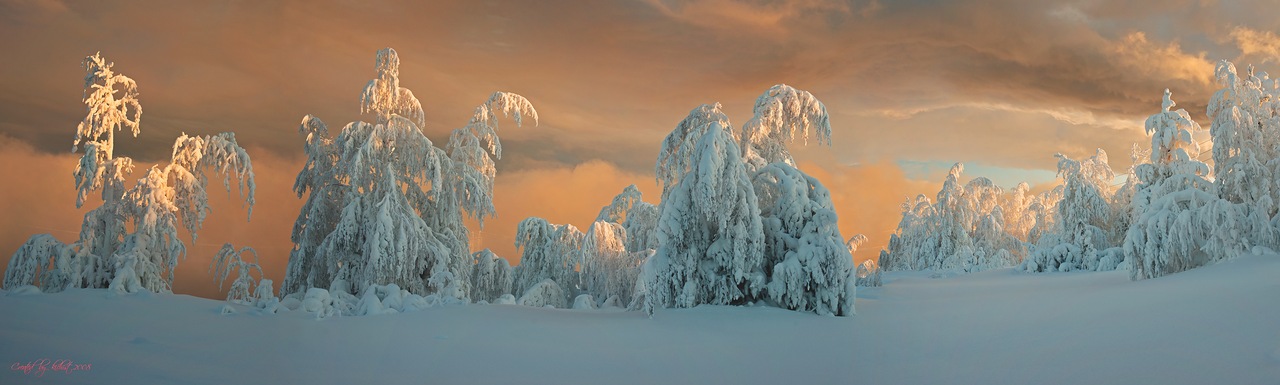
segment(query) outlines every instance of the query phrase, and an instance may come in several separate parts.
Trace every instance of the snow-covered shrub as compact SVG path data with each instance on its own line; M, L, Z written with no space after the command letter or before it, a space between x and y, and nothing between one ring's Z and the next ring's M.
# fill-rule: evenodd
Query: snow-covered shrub
M497 256L490 249L485 249L473 254L475 261L474 269L471 275L471 299L475 301L491 301L503 295L511 293L512 281L512 268L506 260Z
M300 306L303 311L315 314L316 318L320 319L338 315L339 313L335 308L333 299L332 299L328 290L319 288L309 288Z
M760 207L765 236L763 267L768 278L767 290L769 298L782 307L794 310L811 311L823 315L838 315L851 314L841 308L846 293L845 279L850 276L853 266L851 251L839 231L837 224L837 216L828 190L816 179L783 162L776 162L763 167L754 174L753 183Z
M531 287L523 293L516 303L523 306L538 307L544 307L549 306L563 309L568 307L568 295L564 289L555 281L551 279L545 279Z
M504 294L493 300L492 304L499 305L515 305L516 301L515 297L511 294Z
M620 224L625 230L626 236L625 249L632 252L656 248L657 244L656 232L658 212L657 207L642 200L642 192L633 184L626 187L621 193L614 197L610 204L603 207L595 220Z
M538 118L530 102L518 95L498 91L477 108L467 125L452 132L446 149L437 148L422 132L424 110L411 91L399 86L399 55L388 48L378 51L375 61L377 77L368 83L361 96L360 112L373 116L374 123L352 122L332 138L326 125L313 115L305 116L298 131L306 138L304 150L308 158L295 183L294 190L300 196L309 193L295 224L291 240L295 243L280 294L301 292L314 287L326 287L339 279L353 283L347 289L359 291L374 285L395 284L417 294L429 296L446 303L468 297L474 260L468 245L468 232L463 219L470 216L483 226L484 218L494 215L492 192L495 173L494 160L501 157L501 146L496 133L498 114L511 117L520 126L524 117Z
M571 309L578 310L592 310L597 309L594 298L589 294L580 294L575 299Z
M64 264L70 260L71 247L54 238L51 234L37 234L28 239L12 256L7 267L4 278L3 287L10 290L17 287L39 284L45 291L52 292L61 291L71 279L68 275L74 271L56 265L60 262Z

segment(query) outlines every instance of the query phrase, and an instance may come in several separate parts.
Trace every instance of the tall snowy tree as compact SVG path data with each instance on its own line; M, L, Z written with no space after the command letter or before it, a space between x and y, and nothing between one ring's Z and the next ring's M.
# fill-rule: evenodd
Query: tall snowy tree
M1131 262L1131 279L1153 278L1201 266L1208 263L1231 258L1247 251L1255 245L1275 245L1276 231L1263 211L1251 205L1238 203L1219 198L1214 183L1206 179L1210 167L1196 159L1200 152L1199 144L1192 139L1194 132L1202 131L1185 110L1170 111L1175 104L1166 89L1161 111L1147 119L1146 128L1152 139L1151 163L1138 166L1136 173L1143 182L1133 199L1136 218L1126 234L1123 252Z
M463 218L468 216L480 220L493 215L492 191L495 172L494 161L502 156L497 134L497 113L513 117L518 126L526 115L537 120L537 114L525 97L499 91L478 107L467 125L452 132L446 151L436 147L421 131L424 115L421 104L408 89L399 86L399 58L395 50L388 48L378 51L375 60L376 77L367 84L361 96L360 112L374 117L374 123L354 122L346 125L336 137L330 137L327 126L315 116L305 116L298 131L305 136L307 160L293 187L300 197L310 192L292 232L294 246L280 294L303 293L309 288L346 287L356 295L369 286L393 284L417 294L436 294L443 297L466 298L474 263Z
M183 135L174 143L170 164L153 166L129 189L125 189L125 177L132 169L132 159L114 156L115 131L129 129L136 136L140 131L141 108L135 81L112 70L113 65L97 54L84 60L86 70L84 102L89 112L78 126L73 151L83 144L85 151L76 169L77 207L82 205L86 196L94 190L102 190L103 204L85 215L79 239L71 245L59 246L48 235L37 235L11 259L4 286L34 284L35 272L23 271L32 266L42 270L40 283L46 291L59 291L69 287L84 288L110 287L125 292L145 291L171 292L174 268L186 254L186 245L179 235L179 221L194 241L210 209L206 192L208 181L206 170L213 169L224 174L223 185L229 192L234 178L251 214L254 201L255 186L250 158L231 133L195 137ZM131 223L132 233L126 225Z
M1233 64L1224 60L1217 65L1215 73L1219 83L1223 88L1215 93L1208 106L1207 113L1213 124L1210 130L1213 140L1214 177L1221 197L1235 203L1246 203L1260 210L1269 217L1277 215L1277 202L1280 198L1280 187L1275 176L1280 174L1280 104L1280 84L1265 73L1256 74L1251 65L1245 74L1239 74Z
M757 200L747 171L727 118L716 104L697 107L667 136L658 158L657 175L664 191L658 224L658 250L642 269L647 310L662 307L691 307L701 304L732 304L744 302L761 291L767 281L763 271L763 231Z

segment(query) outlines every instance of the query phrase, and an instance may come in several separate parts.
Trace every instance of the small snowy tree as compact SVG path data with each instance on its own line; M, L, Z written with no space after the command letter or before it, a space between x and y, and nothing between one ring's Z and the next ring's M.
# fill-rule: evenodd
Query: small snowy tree
M1055 155L1058 159L1058 174L1065 181L1063 198L1057 205L1058 220L1048 234L1042 234L1036 250L1023 266L1027 271L1045 271L1100 270L1099 260L1104 256L1103 251L1113 246L1111 234L1114 225L1113 210L1108 198L1112 195L1110 184L1115 175L1108 164L1106 152L1099 148L1095 155L1082 161L1075 160L1062 154ZM1114 268L1114 263L1106 263L1105 267Z
M622 225L626 233L626 250L633 252L657 248L656 232L658 211L657 206L643 201L642 194L634 184L626 187L619 195L615 196L609 205L603 207L595 220L609 222Z
M617 304L627 304L631 302L643 259L648 254L643 252L631 252L626 249L627 237L625 228L617 223L602 221L596 221L586 233L581 248L581 266L582 286L590 297L607 302L612 297Z
M510 294L512 285L512 268L506 259L500 258L487 248L473 254L475 261L474 270L471 275L471 298L476 301L487 301L492 302L503 295Z
M215 280L218 284L219 290L222 290L224 283L233 271L237 271L237 277L232 283L227 295L227 302L239 303L249 305L254 304L258 298L251 294L255 280L252 275L256 271L260 281L263 277L263 272L258 262L258 254L252 247L245 247L237 250L229 243L225 243L215 255L210 266L211 273L215 274ZM245 261L245 254L252 254L253 262Z
M564 302L567 303L574 287L579 282L577 269L578 255L585 235L573 225L554 225L539 217L530 217L518 224L515 246L522 251L521 261L513 269L513 280L512 287L513 293L522 297L526 292L545 280L550 280L558 285L559 293L565 294Z

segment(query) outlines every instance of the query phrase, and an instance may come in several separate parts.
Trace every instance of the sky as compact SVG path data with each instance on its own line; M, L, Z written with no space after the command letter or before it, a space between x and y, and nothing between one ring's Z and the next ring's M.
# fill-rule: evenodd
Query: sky
M935 194L951 163L965 162L966 177L985 176L1008 188L1023 180L1044 189L1055 182L1055 152L1082 158L1101 148L1109 153L1113 169L1126 170L1132 143L1150 146L1141 122L1159 109L1164 88L1207 129L1204 106L1217 87L1212 71L1220 59L1277 73L1280 60L1280 22L1273 1L1174 0L1170 1L789 1L677 0L356 2L352 1L122 2L64 2L56 0L0 0L0 160L0 180L6 181L0 195L0 260L5 261L31 234L50 233L68 243L75 240L85 208L76 209L72 173L77 157L70 152L76 124L84 117L82 58L99 52L139 85L144 113L139 137L118 136L116 153L138 161L135 177L153 163L166 161L178 135L233 131L252 157L259 187L251 221L233 192L212 197L213 211L177 272L174 292L219 298L208 264L223 242L257 248L268 278L281 279L291 246L288 233L303 201L290 189L302 162L303 139L296 132L303 115L314 114L335 128L359 119L358 93L373 76L375 51L395 47L401 59L401 86L413 90L426 110L425 135L441 145L494 90L527 96L542 117L537 125L500 121L503 150L495 190L497 215L472 235L474 248L489 248L514 263L520 259L513 244L516 223L532 215L586 229L600 208L631 183L655 204L659 193L652 171L661 141L689 111L702 104L720 102L735 125L748 121L756 96L779 82L812 92L831 113L832 146L795 142L790 147L802 169L830 188L845 238L862 232L871 239L854 255L857 261L875 257L900 219L899 205L907 196Z

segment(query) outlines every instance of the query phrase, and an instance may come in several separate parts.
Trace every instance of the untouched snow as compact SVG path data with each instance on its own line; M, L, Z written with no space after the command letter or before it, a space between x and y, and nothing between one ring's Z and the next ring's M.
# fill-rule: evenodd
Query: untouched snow
M1280 255L1247 257L1161 278L1130 282L1126 272L1031 274L1005 269L934 280L921 273L886 273L884 287L859 289L856 317L826 317L772 308L701 306L693 309L659 310L651 320L640 313L615 310L562 310L504 305L443 306L405 314L317 319L311 314L290 311L271 316L238 304L234 314L220 315L224 302L179 295L134 294L111 297L103 290L75 289L48 295L13 295L0 291L0 361L12 367L0 376L0 383L153 383L431 383L651 383L1080 384L1111 383L1191 384L1277 384L1280 380ZM24 374L13 367L45 358L92 365L89 370Z

